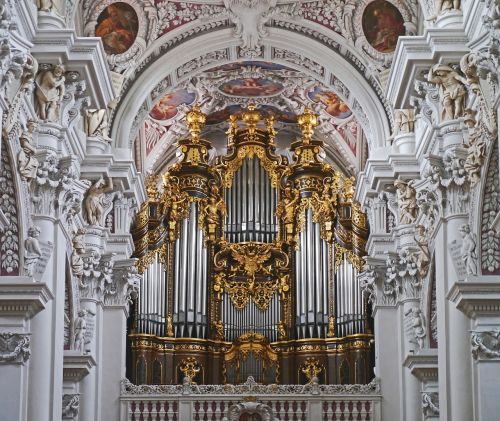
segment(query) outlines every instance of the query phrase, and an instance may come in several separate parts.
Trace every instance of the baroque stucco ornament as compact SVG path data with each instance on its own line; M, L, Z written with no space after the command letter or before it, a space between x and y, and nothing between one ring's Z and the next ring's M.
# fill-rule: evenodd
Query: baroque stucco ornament
M484 358L487 359L496 358L500 358L500 331L496 330L494 331L472 332L471 338L472 350L473 357L476 359Z
M0 332L0 363L24 363L30 358L30 338L29 334L25 334L8 332Z

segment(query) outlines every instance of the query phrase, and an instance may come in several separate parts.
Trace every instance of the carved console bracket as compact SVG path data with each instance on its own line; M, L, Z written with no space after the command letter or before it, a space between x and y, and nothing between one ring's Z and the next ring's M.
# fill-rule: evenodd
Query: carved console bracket
M481 277L475 277L472 280L469 276L469 282L456 282L451 288L447 295L448 299L456 304L457 308L472 319L476 319L480 317L489 316L497 316L500 310L500 282L496 281L481 281Z
M69 381L78 382L90 373L91 369L96 365L94 358L90 355L83 355L77 351L64 351L63 381Z
M54 298L51 292L45 283L35 283L32 278L26 277L2 277L2 282L0 285L0 313L5 316L15 316L25 318L30 318L45 308L47 302Z

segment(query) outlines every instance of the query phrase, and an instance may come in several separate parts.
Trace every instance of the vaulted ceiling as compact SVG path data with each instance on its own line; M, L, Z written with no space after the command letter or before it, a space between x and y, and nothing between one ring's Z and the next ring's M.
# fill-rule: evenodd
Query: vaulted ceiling
M417 33L418 0L329 0L304 1L288 0L199 0L191 2L172 0L87 0L82 3L84 35L101 37L115 85L118 98L112 113L113 133L122 147L134 146L139 167L144 171L157 171L173 160L175 140L186 133L182 121L185 109L197 101L208 116L205 135L219 149L224 149L223 138L229 114L238 112L249 103L255 103L265 115L275 115L279 132L278 146L284 154L287 146L297 135L296 115L308 105L320 115L321 124L316 134L325 141L328 159L344 172L353 174L360 170L367 148L382 144L390 133L392 112L384 97L384 86L399 36Z

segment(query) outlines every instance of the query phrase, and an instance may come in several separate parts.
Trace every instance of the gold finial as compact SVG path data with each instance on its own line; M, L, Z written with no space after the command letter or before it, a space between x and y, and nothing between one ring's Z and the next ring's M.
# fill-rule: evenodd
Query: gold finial
M206 116L203 112L202 114L199 104L195 104L192 108L186 115L186 119L189 131L193 142L195 143L199 142L201 130L205 124L206 120Z
M334 316L330 316L329 318L329 322L327 336L328 338L332 338L335 337L335 318Z
M299 115L297 119L298 119L298 123L302 131L303 137L303 143L309 144L311 140L314 133L314 129L319 123L317 114L314 114L310 108L306 107L303 114Z
M242 118L243 122L247 125L249 135L250 134L251 135L255 133L257 123L261 120L262 117L259 111L256 110L256 108L255 104L249 104L246 111L243 113Z

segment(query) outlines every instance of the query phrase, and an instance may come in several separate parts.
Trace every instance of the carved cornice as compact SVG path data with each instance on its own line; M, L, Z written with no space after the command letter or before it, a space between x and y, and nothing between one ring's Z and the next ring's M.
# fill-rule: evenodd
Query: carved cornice
M64 351L63 379L65 381L69 381L78 382L90 373L91 369L97 364L94 359L90 354L83 355L78 351Z
M45 283L35 283L32 278L26 277L2 277L2 281L0 284L0 313L4 316L16 316L24 318L30 318L45 308L47 302L54 298L52 293Z
M413 375L423 382L437 382L438 378L438 358L437 349L430 349L422 349L417 353L412 355L408 355L404 361L403 365L408 368Z
M500 281L489 280L487 277L469 277L467 282L455 282L447 294L447 299L455 303L457 308L469 317L473 319L490 316L498 316L500 309Z

